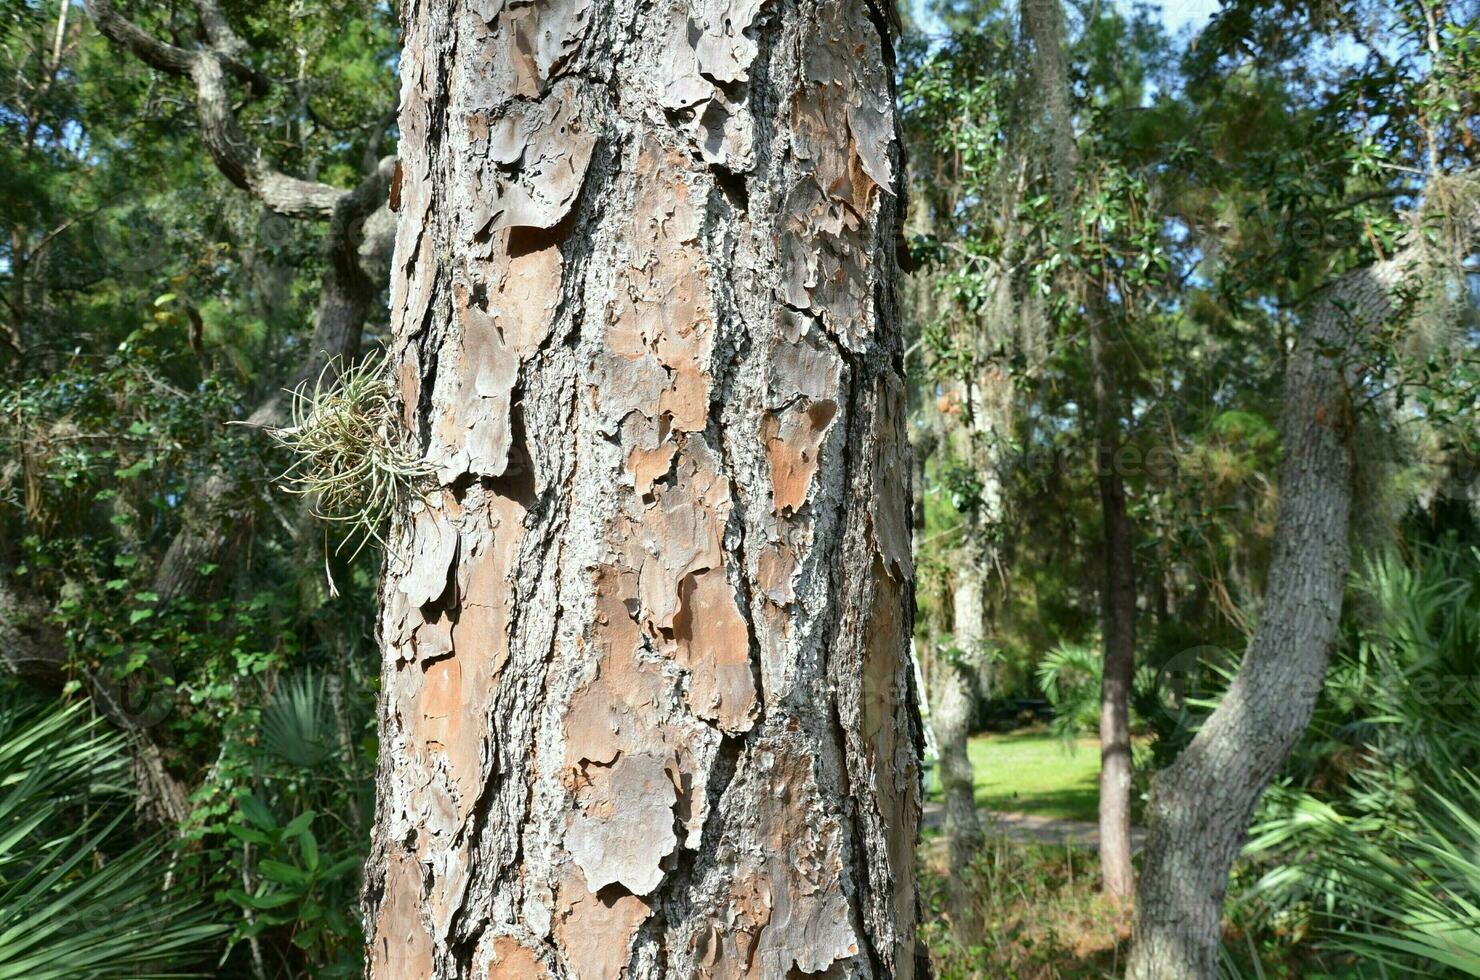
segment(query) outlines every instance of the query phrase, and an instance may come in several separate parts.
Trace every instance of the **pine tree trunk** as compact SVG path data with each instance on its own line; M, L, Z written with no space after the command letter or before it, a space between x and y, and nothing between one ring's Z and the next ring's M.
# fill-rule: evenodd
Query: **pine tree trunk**
M394 523L382 587L383 686L376 828L365 893L370 975L379 978L787 978L913 978L919 727L907 650L912 618L908 454L894 279L901 163L896 136L888 29L869 2L695 1L665 4L408 0L402 61L400 221L391 310L406 428L436 469L435 484Z
M1104 656L1099 723L1101 746L1098 813L1103 891L1118 899L1130 898L1134 890L1130 814L1132 763L1129 725L1131 692L1134 674L1136 598L1133 525L1127 510L1125 484L1116 464L1122 436L1119 411L1120 389L1106 334L1108 314L1103 283L1082 278L1070 284L1082 297L1090 350L1098 488L1101 505L1104 555L1101 595ZM1049 126L1048 145L1054 192L1066 230L1072 225L1079 152L1074 133L1063 11L1060 0L1024 0L1021 7L1025 34L1033 46L1034 78L1042 89Z

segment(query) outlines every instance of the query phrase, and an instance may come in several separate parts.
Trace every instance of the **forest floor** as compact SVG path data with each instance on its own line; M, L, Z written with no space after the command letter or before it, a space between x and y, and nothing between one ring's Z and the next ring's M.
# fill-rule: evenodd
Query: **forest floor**
M988 826L988 840L965 869L952 866L940 835L928 837L921 850L921 882L925 916L921 934L931 953L937 980L1097 980L1119 976L1131 934L1131 910L1100 895L1096 858L1081 846L1012 839Z
M1097 845L1099 742L1095 739L1065 740L1041 728L974 736L967 747L974 767L975 796L987 842L967 869L952 869L939 831L943 814L936 772L929 773L924 818L925 839L921 851L927 915L924 931L939 980L981 980L1001 977L1016 980L1074 980L1116 976L1131 935L1129 910L1100 896L1097 863L1091 852ZM949 898L949 880L961 877L971 908L961 909Z
M920 861L924 917L921 934L930 950L937 980L1112 980L1120 975L1131 938L1131 908L1102 896L1096 855L1099 747L1096 739L1081 739L1071 744L1041 728L972 737L969 746L985 842L966 868L953 867L941 831L943 810L935 771L928 773ZM1268 935L1249 935L1230 925L1226 943L1241 975L1284 979L1346 976L1289 954L1288 946L1271 947ZM1132 841L1139 848L1145 829L1136 826Z
M987 810L978 808L984 832L991 836L1000 835L1013 842L1053 845L1074 845L1096 852L1100 843L1097 821L1058 818L1035 813ZM944 808L940 801L931 799L924 804L922 826L926 833L939 830L943 824ZM1138 851L1144 840L1144 828L1134 827L1132 831L1133 848Z

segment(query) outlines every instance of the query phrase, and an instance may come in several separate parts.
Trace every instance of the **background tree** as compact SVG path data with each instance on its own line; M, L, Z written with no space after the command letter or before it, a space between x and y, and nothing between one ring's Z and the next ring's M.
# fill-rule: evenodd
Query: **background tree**
M258 928L217 970L224 975L290 973L307 960L331 976L346 942L357 959L359 935L345 896L351 896L368 826L368 799L358 828L344 788L365 785L364 731L373 694L353 655L369 647L370 576L339 571L346 601L327 606L317 536L266 492L279 461L260 452L261 437L223 428L228 419L287 420L282 385L385 327L375 308L385 259L358 255L363 217L383 205L388 176L375 159L394 91L384 66L392 24L389 12L340 3L290 17L290 5L146 11L131 34L110 5L93 8L123 40L211 75L201 58L227 66L224 88L204 97L216 134L236 132L222 162L240 153L260 186L276 166L322 179L326 219L295 223L227 183L198 127L196 79L149 68L95 31L81 6L18 4L5 8L4 52L8 60L5 153L31 145L6 168L16 192L2 195L6 241L25 252L21 262L0 262L0 287L26 300L13 320L23 354L6 361L4 511L0 524L5 662L36 690L67 699L91 693L99 710L127 732L135 755L141 806L182 842L173 880L235 908L225 893L236 888L247 902L278 888L260 870L289 855L299 864L310 810L332 796L334 816L313 825L321 865L291 904L275 893L271 925L249 907L224 921ZM275 689L311 664L318 668L310 727L299 732L325 747L311 778L259 747L263 714L274 717ZM246 800L256 798L280 829L298 821L292 838L247 843ZM367 162L376 173L351 204L333 185L352 185ZM319 260L326 248L341 264L328 274ZM334 867L348 881L320 884ZM206 27L216 13L234 28Z
M1328 660L1337 639L1351 548L1349 536L1357 474L1379 462L1357 449L1365 415L1376 410L1379 423L1391 403L1383 392L1403 377L1405 364L1370 358L1375 337L1394 331L1421 334L1426 320L1463 315L1463 263L1480 240L1480 219L1458 94L1434 98L1448 84L1473 75L1448 70L1471 61L1465 33L1440 30L1440 19L1458 12L1420 4L1422 20L1403 9L1368 8L1313 17L1312 35L1355 17L1407 28L1407 69L1395 70L1398 91L1419 111L1393 126L1383 122L1364 149L1370 162L1349 172L1358 181L1378 168L1421 177L1422 184L1405 190L1425 203L1408 214L1408 227L1385 248L1374 235L1366 242L1342 242L1325 271L1347 269L1321 285L1296 309L1300 331L1288 371L1283 411L1284 465L1269 584L1258 627L1235 677L1217 707L1173 764L1156 777L1150 810L1151 827L1137 911L1137 944L1128 970L1131 977L1215 977L1223 900L1229 873L1259 799L1301 738L1321 692ZM1223 44L1255 25L1260 6L1235 7L1220 20ZM1336 88L1326 111L1360 107L1366 94ZM1408 164L1393 163L1389 154L1412 153L1416 146L1424 155ZM1447 33L1460 50L1447 56L1440 38ZM1383 145L1404 130L1420 139ZM1371 56L1387 62L1388 53L1374 50Z

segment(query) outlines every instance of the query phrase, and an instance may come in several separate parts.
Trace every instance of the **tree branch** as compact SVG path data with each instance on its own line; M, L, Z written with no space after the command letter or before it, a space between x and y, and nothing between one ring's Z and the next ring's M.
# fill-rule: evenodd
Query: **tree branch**
M196 88L196 109L204 142L219 170L234 184L248 191L272 211L293 218L330 218L336 204L349 191L327 184L290 177L269 165L259 147L254 146L242 130L233 111L225 79L227 72L255 81L262 77L226 50L216 46L195 52L164 42L138 27L119 12L111 0L86 0L87 10L101 33L152 67L177 76L191 78ZM201 0L204 30L232 50L244 43L230 30L212 0Z
M319 376L335 359L350 360L358 351L366 318L379 291L378 281L368 275L361 260L378 268L386 235L379 231L373 243L366 243L365 225L383 210L395 161L387 156L354 190L345 194L334 209L326 238L326 264L314 332L301 363L283 388L292 389ZM207 479L192 491L185 505L185 520L157 569L152 586L162 603L184 595L203 593L210 581L201 568L220 564L248 523L237 475L218 465ZM278 389L265 399L244 421L255 428L281 426L289 422L287 391Z
M217 0L197 0L196 5L204 33L212 48L235 59L243 59L248 49L248 45L231 27Z

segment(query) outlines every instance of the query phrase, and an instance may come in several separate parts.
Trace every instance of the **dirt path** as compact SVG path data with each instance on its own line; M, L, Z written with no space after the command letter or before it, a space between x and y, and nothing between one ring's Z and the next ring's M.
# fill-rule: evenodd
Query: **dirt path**
M999 833L1010 839L1025 842L1051 844L1073 844L1097 851L1099 840L1098 826L1095 822L1073 820L1016 812L1004 812L981 809L978 813L987 834ZM938 802L931 801L924 804L923 825L925 829L940 829L943 822L943 806ZM1137 827L1132 830L1133 847L1139 849L1145 838L1144 828Z

